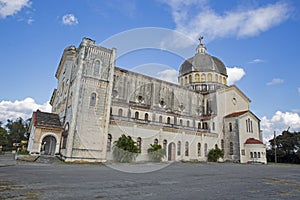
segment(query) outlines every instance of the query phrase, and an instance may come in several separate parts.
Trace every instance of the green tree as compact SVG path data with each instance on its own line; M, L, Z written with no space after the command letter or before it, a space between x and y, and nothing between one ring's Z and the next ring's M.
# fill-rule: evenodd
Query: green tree
M161 145L157 144L149 144L152 146L147 150L150 157L152 161L156 162L160 162L165 155L166 151L165 153L165 149L163 149Z
M2 122L0 122L0 146L4 147L7 146L8 142L8 135L6 129L5 130L2 126Z
M118 161L119 162L130 162L134 160L138 154L139 152L139 150L137 146L135 141L129 136L127 136L123 134L118 140L114 142L113 153L114 159Z
M7 120L7 124L5 125L8 131L8 144L11 148L13 144L14 143L20 143L22 139L23 140L27 140L26 135L27 137L28 122L25 122L21 117L14 120Z
M212 149L210 150L208 154L208 161L213 162L217 162L219 158L223 158L224 156L224 152L220 149L217 147L218 148Z

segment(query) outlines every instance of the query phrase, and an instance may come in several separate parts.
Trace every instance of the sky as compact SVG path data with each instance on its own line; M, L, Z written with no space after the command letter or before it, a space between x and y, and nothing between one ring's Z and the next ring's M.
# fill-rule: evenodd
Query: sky
M147 74L172 82L177 82L178 69L185 59L194 55L200 34L204 37L203 42L206 46L208 53L221 59L227 67L229 84L236 84L251 100L251 111L260 118L265 142L272 138L274 130L278 134L290 127L289 131L300 131L300 61L299 57L300 35L300 1L288 0L229 0L225 1L211 0L92 0L0 0L0 38L1 48L0 53L1 85L0 100L0 121L4 122L8 119L14 119L18 117L25 119L29 118L34 110L52 111L49 103L53 90L58 85L54 75L65 47L72 45L78 46L83 38L87 37L108 48L117 47L117 66Z

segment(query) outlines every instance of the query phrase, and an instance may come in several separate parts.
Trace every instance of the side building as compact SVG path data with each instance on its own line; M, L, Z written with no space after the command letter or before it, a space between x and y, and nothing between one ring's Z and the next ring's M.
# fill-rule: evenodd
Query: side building
M206 161L209 150L218 147L224 150L224 160L244 163L251 162L266 163L266 155L260 128L260 121L250 110L250 99L234 85L227 87L227 72L224 64L219 58L207 54L205 45L200 42L194 56L184 61L179 70L178 85L124 69L115 67L116 49L109 49L96 45L94 40L84 38L78 48L71 46L65 49L55 75L58 81L58 87L54 91L51 99L52 111L51 115L55 114L61 121L61 133L57 133L55 145L59 147L59 153L64 160L68 161L83 160L97 162L104 162L108 160L113 160L112 150L114 142L123 134L131 136L135 140L140 151L135 161L144 161L149 160L147 149L154 143L161 144L166 151L165 160L173 161L186 160ZM47 134L42 136L35 132L36 128L31 130L28 150L32 153L41 153L41 145L32 145L36 137L41 137L38 141L42 144L44 138ZM52 154L58 152L46 152Z

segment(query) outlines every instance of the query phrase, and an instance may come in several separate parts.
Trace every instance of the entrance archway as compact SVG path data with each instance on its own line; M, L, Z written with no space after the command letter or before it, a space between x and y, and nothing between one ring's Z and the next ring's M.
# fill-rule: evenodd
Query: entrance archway
M44 137L42 141L41 152L41 154L48 155L54 155L55 153L56 146L56 142L57 142L55 137L50 135L47 135L49 136Z
M175 145L172 141L168 146L168 161L174 161L175 159Z

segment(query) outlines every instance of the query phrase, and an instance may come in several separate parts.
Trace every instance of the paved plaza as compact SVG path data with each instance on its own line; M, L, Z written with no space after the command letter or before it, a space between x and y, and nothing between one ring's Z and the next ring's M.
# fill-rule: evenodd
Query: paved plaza
M11 157L0 155L0 199L145 199L215 199L300 199L300 165L269 165L221 163L187 163L155 164L150 163L133 165L129 164L112 164L108 165L92 164L64 164L60 163L52 164L48 164L24 162L16 162L12 161Z

